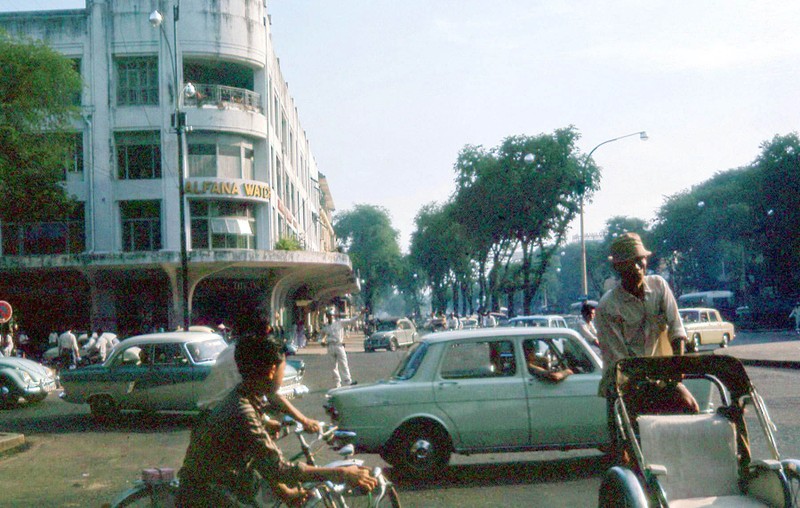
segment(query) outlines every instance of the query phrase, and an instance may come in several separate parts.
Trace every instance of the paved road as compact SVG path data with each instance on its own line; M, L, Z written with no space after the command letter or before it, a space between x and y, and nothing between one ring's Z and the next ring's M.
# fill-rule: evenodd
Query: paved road
M110 425L97 425L89 415L87 406L67 404L52 396L40 405L0 411L0 430L25 433L29 446L19 453L0 456L0 506L74 507L100 506L127 487L142 467L157 465L179 467L188 441L192 416L129 416L123 421ZM400 492L405 507L433 507L537 506L570 507L595 506L603 465L599 452L583 451L512 454L492 454L467 457L456 456L447 475L424 483L400 483ZM800 457L800 395L797 390L800 374L798 370L748 367L748 371L764 397L779 428L778 440L785 457ZM306 380L313 393L297 403L303 411L314 417L323 418L322 403L326 389L332 385L327 359L319 346L314 345L301 353L308 365ZM362 353L356 336L349 346L351 363L357 379L363 383L386 376L404 353ZM791 349L796 343L742 335L729 351L739 351L736 347L775 343ZM365 455L369 464L383 464L377 455ZM283 445L288 453L297 447L285 441Z

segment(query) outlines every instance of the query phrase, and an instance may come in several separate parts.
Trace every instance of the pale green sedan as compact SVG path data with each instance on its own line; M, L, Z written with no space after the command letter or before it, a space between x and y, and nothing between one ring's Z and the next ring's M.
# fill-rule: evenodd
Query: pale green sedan
M355 431L357 435L357 449L378 454L397 468L413 474L432 474L446 466L452 453L466 454L556 449L597 448L609 443L605 400L597 395L602 369L600 359L576 332L563 328L494 328L429 334L411 348L390 379L372 384L335 389L328 393L327 411L341 429ZM527 367L529 360L552 371L571 370L574 374L559 382L548 380Z

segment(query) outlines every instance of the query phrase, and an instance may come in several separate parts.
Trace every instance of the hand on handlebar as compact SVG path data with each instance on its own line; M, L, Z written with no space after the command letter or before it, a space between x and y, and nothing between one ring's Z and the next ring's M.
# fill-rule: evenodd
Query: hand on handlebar
M365 467L352 465L354 466L346 466L342 467L345 482L351 487L356 487L361 488L367 491L370 491L378 485L378 480L372 476L370 468Z
M322 430L322 424L315 420L309 419L305 419L301 424L305 432L312 434L320 433Z

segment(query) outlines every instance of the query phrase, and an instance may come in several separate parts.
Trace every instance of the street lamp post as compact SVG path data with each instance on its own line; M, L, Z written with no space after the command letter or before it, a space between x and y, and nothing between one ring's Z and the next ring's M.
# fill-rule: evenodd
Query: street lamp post
M585 239L584 212L584 198L581 194L580 203L580 233L581 255L582 287L583 294L582 298L584 301L588 299L588 282L587 265ZM589 153L586 160L587 164L591 158L592 154L600 147L606 144L626 138L638 135L640 139L646 141L648 137L645 131L640 131L606 140L595 146Z
M173 10L173 48L168 47L172 62L174 93L174 111L172 117L172 126L175 130L177 138L178 165L179 206L181 295L183 326L184 331L188 331L190 324L189 301L188 260L185 208L185 159L184 152L185 148L184 135L186 128L186 118L185 113L181 111L181 97L184 93L192 97L195 93L195 88L191 83L187 83L184 89L180 85L180 77L178 71L178 25L180 10L180 0L176 0ZM168 38L163 26L163 16L158 10L154 10L149 16L149 20L152 26L160 29L161 32L168 44Z

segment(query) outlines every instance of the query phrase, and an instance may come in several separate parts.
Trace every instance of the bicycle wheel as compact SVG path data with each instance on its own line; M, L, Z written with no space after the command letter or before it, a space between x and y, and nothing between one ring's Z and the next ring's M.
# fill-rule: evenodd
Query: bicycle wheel
M401 508L401 504L399 499L399 495L393 485L387 485L386 489L381 497L376 491L368 493L348 493L342 495L347 508Z
M130 490L112 504L112 508L140 507L159 508L175 508L175 502L178 490L178 487L172 484L148 485L145 484Z

